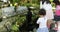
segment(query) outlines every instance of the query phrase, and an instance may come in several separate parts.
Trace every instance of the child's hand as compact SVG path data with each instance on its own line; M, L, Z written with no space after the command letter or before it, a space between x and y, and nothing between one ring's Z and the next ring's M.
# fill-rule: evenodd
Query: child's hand
M53 28L53 30L58 30L58 27L54 27L56 28Z

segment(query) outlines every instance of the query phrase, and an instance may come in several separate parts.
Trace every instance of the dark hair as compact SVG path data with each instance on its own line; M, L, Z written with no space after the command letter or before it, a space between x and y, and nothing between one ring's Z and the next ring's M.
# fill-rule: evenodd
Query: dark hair
M46 15L46 13L45 9L40 9L39 14L40 15Z
M53 0L53 1L56 5L60 5L60 4L59 0Z
M45 1L47 3L45 4L50 4L52 3L48 0L41 0L43 5Z

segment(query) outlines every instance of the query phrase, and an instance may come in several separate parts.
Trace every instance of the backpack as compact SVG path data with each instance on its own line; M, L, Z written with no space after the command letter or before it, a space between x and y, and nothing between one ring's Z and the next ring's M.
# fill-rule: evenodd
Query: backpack
M56 16L60 16L60 5L57 5L56 8L55 14Z

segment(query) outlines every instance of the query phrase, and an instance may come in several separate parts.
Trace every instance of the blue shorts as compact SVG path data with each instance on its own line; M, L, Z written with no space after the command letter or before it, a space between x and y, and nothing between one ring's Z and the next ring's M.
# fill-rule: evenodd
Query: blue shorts
M48 28L39 28L38 27L37 32L49 32Z

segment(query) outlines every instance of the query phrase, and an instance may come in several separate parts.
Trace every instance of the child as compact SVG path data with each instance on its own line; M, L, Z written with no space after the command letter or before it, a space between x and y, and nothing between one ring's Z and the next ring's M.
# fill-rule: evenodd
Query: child
M60 32L60 4L59 0L55 0L53 1L56 5L55 17L54 18L57 22L57 32Z
M52 10L52 6L50 1L48 0L40 0L40 9L43 8L47 11L46 12L45 18L46 16L48 20L53 22L54 16L54 14ZM49 27L50 29L50 25L48 25ZM50 22L49 21L49 23L50 23Z
M45 18L46 12L44 9L40 9L39 14L40 17L39 18L37 21L37 24L39 24L39 29L38 27L37 32L49 32L47 25L47 21L48 23L46 16Z

